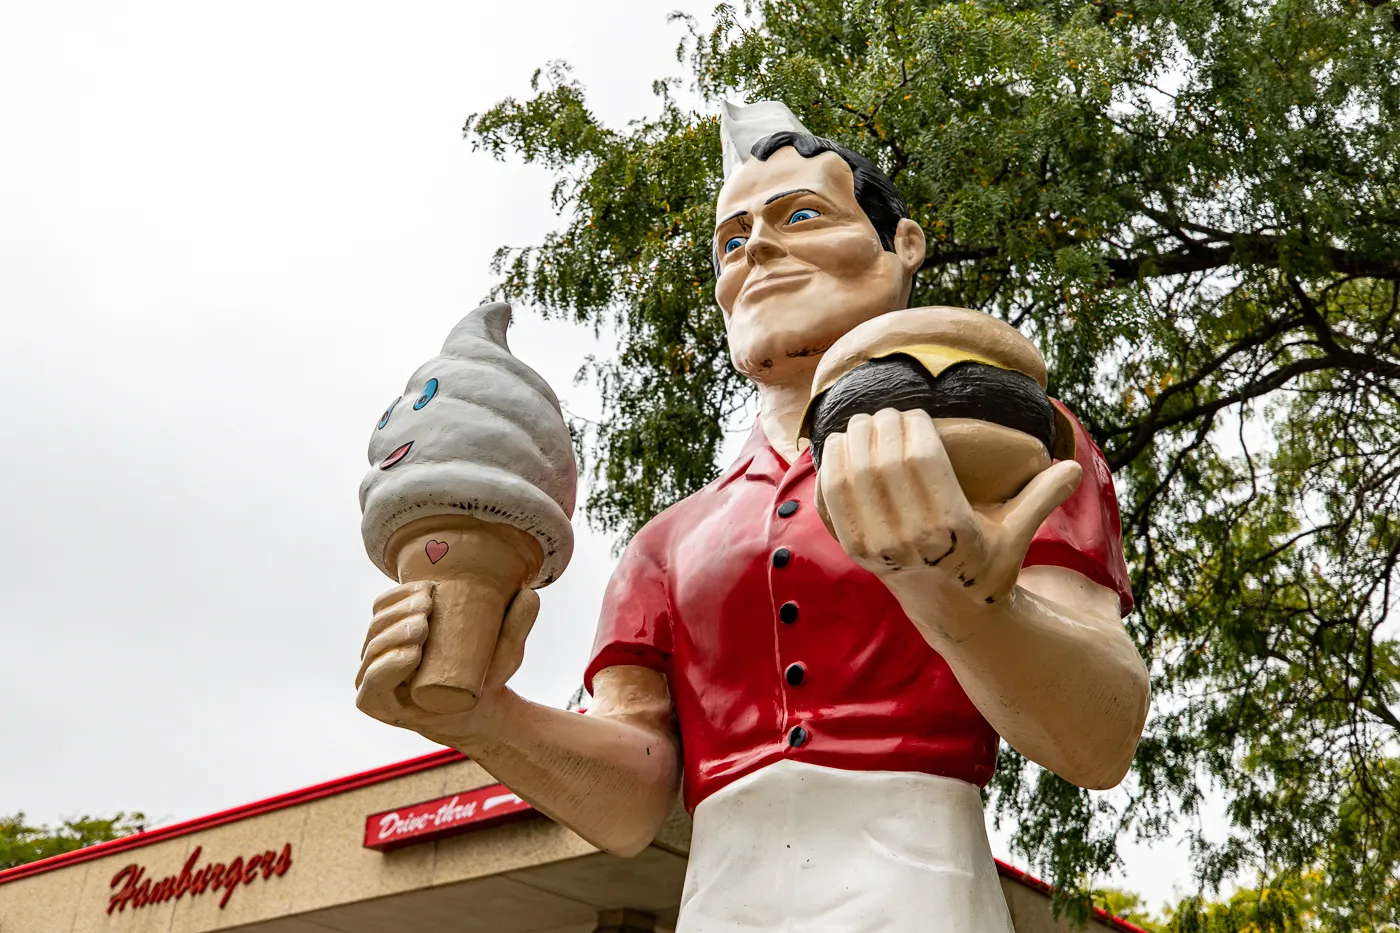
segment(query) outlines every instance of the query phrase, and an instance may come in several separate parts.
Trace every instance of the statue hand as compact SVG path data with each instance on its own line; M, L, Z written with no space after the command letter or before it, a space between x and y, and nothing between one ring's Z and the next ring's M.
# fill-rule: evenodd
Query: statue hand
M422 659L422 648L429 635L435 585L428 580L400 584L381 595L374 603L374 613L362 652L362 661L356 679L358 708L376 720L415 731L438 743L457 747L491 731L491 720L499 708L507 681L518 669L523 659L525 641L534 623L541 602L533 589L522 589L509 604L492 654L477 707L463 713L434 713L414 704L408 686Z
M818 500L827 512L839 542L857 564L881 577L916 625L939 627L1004 600L1015 586L1027 549L1039 525L1077 486L1082 471L1075 461L1058 462L1035 477L1015 498L991 508L975 507L966 498L930 416L922 410L900 412L886 408L871 416L852 417L845 432L827 437L818 478Z

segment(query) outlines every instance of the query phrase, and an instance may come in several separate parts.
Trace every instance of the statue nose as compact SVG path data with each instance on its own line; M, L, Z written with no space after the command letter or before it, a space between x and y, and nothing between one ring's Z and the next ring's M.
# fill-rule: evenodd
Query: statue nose
M765 224L760 223L755 228L745 245L746 250L751 263L756 264L762 264L780 256L785 255L785 251L781 245Z

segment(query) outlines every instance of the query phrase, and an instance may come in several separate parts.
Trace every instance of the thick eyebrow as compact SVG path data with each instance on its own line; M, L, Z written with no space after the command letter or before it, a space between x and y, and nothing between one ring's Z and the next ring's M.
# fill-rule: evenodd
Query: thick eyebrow
M794 194L805 193L817 194L810 188L799 188L778 193L771 196L764 202L764 206L770 205L776 201Z
M807 188L798 188L777 193L771 196L763 203L765 207L783 198L796 194L804 193L817 194L814 190ZM731 220L747 215L749 211L741 210L733 213L720 220L716 224L716 228Z

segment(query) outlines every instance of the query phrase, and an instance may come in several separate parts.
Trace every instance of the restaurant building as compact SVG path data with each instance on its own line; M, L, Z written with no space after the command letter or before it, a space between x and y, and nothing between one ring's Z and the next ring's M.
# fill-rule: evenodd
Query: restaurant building
M202 933L217 930L275 933L638 933L670 930L676 919L688 853L689 819L678 807L648 849L630 860L601 852L568 830L548 820L456 751L446 750L0 872L0 933ZM1049 887L1008 865L997 865L1017 933L1058 933L1074 928L1051 914ZM1144 933L1133 925L1098 912L1088 930Z

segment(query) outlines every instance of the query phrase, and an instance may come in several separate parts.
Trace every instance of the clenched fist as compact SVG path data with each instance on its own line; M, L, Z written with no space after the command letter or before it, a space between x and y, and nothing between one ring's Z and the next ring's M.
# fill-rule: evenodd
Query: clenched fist
M859 414L850 420L845 433L827 437L818 474L817 496L841 545L857 564L881 577L917 624L943 624L930 616L946 617L949 610L962 614L1002 601L1011 593L1032 538L1042 522L1078 485L1082 468L1073 460L1056 463L1034 477L1014 499L992 506L972 505L964 494L932 419L925 411L884 409L872 416ZM937 609L932 613L913 611L919 607Z
M525 643L539 609L539 598L533 589L522 589L509 604L487 671L479 702L474 709L461 713L434 713L414 704L408 686L422 658L423 647L430 634L435 584L429 580L400 584L381 595L374 603L374 614L362 652L362 661L356 679L358 708L377 720L416 731L433 741L456 747L489 730L488 724L502 688L522 663Z

